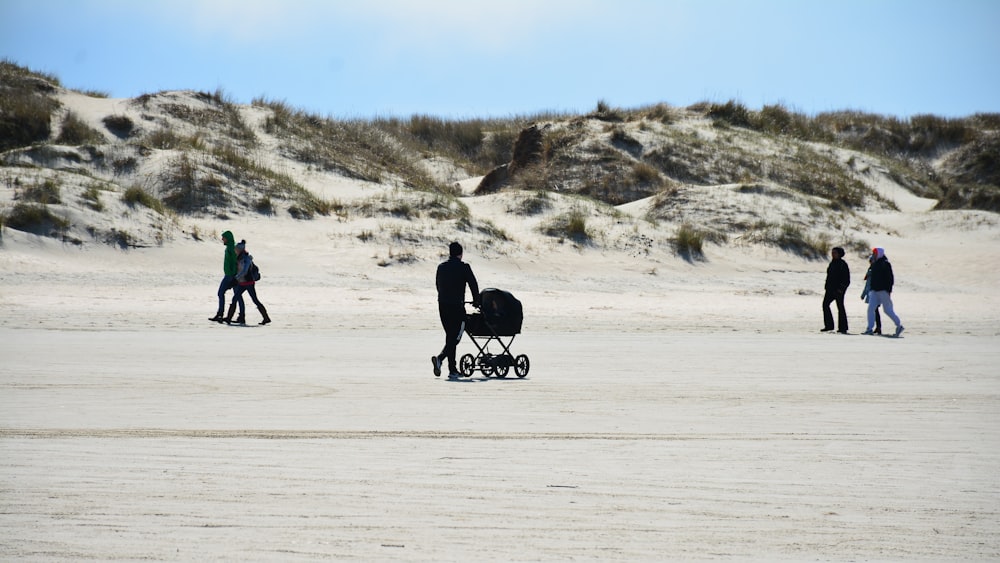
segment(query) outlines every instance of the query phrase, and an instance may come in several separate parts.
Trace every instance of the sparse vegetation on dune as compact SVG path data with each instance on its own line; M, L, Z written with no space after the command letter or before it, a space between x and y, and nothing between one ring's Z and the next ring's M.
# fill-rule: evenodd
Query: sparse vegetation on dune
M105 140L102 134L84 122L73 112L69 110L66 114L62 122L59 135L56 139L56 143L68 145L102 144Z
M62 203L60 184L52 178L48 178L38 182L26 185L20 190L15 191L15 199L19 199L23 201L38 203L45 205L58 204Z
M38 203L18 203L8 212L3 215L2 224L7 227L40 235L61 238L70 225L69 221L53 213L47 205Z
M951 179L941 187L938 209L959 209L968 207L996 212L1000 212L1000 133L988 136L985 135L970 143L966 143L947 156L945 160ZM982 116L983 120L991 123L1000 130L999 120L987 120Z
M569 240L580 245L589 244L592 240L592 235L588 228L586 211L579 207L575 207L566 212L553 217L541 226L541 231L548 236L556 238L561 242Z
M416 155L408 154L397 140L393 139L380 129L360 120L338 120L323 118L290 108L287 103L257 99L253 102L256 106L270 109L273 113L264 122L264 130L282 140L279 150L286 156L319 170L373 183L399 183L407 187L424 191L447 191L445 187L439 184L416 165Z
M141 205L162 214L165 210L163 202L153 196L138 186L132 186L125 190L122 199L125 203L132 206L137 205Z
M776 228L770 227L762 230L763 240L771 243L783 249L797 253L806 257L819 260L826 257L832 246L829 239L825 234L813 235L807 233L797 225L785 223Z
M50 94L61 85L56 77L19 66L11 61L4 59L0 61L0 152L15 148L28 146L33 143L45 141L50 136L53 112L61 105Z
M88 207L94 211L101 212L105 209L104 203L101 200L102 187L98 184L90 184L81 195L81 201Z
M361 201L349 207L350 211L364 217L374 217L387 216L412 220L425 217L438 221L456 220L460 221L469 219L469 209L464 203L450 195L435 193L405 192L398 190L394 190Z
M508 215L555 239L586 247L612 245L628 236L610 233L613 225L646 220L687 260L702 259L706 244L768 244L808 258L824 258L832 241L866 225L859 213L895 207L874 188L887 181L920 196L939 200L939 209L974 208L1000 212L1000 115L983 113L958 120L925 115L902 119L851 111L829 112L810 117L773 104L754 110L737 101L699 103L682 109L662 103L635 109L615 108L603 99L586 115L547 113L498 119L449 120L421 114L407 118L343 119L313 115L282 101L257 98L247 107L233 102L224 91L146 93L102 116L82 115L58 103L59 79L3 60L0 64L0 149L8 185L17 190L18 205L2 211L6 227L63 237L68 229L87 233L93 228L68 224L52 205L81 205L91 213L113 213L117 199L101 197L104 192L118 192L129 210L224 217L246 213L306 219L430 221L441 228L470 233L495 246L515 239L491 219L473 216L455 179L432 168L442 163L471 175L487 175L494 183L475 192L483 196L500 193ZM373 194L325 201L305 186L328 178L371 187ZM642 216L623 220L601 210L649 199ZM124 248L141 243L142 233L101 235ZM392 250L387 263L408 263L410 251ZM784 223L767 217L780 202ZM381 238L366 228L359 240ZM442 232L412 235L432 239ZM840 245L863 245L852 238Z
M673 239L674 246L677 253L689 261L703 257L704 234L687 223L681 225Z
M552 208L551 198L546 191L539 190L522 192L507 208L507 212L523 216L529 216L541 214Z

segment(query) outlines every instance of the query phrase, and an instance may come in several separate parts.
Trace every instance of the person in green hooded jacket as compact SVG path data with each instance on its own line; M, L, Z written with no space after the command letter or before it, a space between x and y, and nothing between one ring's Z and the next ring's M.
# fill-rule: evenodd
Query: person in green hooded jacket
M237 262L237 255L235 249L235 236L228 230L222 233L221 237L222 241L225 246L224 257L224 276L221 282L217 293L218 297L218 308L214 317L209 318L210 321L221 322L225 322L225 317L223 313L225 302L225 293L236 286Z

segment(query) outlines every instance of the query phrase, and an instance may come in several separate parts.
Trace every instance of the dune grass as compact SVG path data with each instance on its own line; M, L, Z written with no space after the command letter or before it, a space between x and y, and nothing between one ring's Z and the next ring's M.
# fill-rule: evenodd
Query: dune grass
M80 119L74 112L70 111L66 113L61 126L60 132L56 140L56 144L72 145L76 146L83 145L91 145L102 144L105 140L102 134Z
M832 247L830 236L824 233L816 234L809 233L803 226L792 223L776 223L768 221L761 221L749 227L739 238L743 243L760 244L770 245L811 260L821 260L827 257Z
M50 178L49 178L23 186L21 189L15 192L16 197L23 201L37 203L45 205L56 204L62 203L61 188L60 182L56 179Z
M523 216L531 216L540 214L545 212L552 208L552 199L547 191L539 190L533 191L521 191L507 207L507 212Z
M80 201L90 209L97 212L104 212L107 208L102 198L103 194L117 193L119 189L117 185L113 183L95 179L83 186L83 190L80 194Z
M51 134L52 113L60 107L59 102L49 95L61 84L56 76L32 70L19 65L4 57L0 62L0 84L3 88L0 92L0 151L27 146L47 140Z
M701 232L695 229L689 223L684 223L678 228L677 232L672 241L676 252L686 259L692 260L703 256L704 236Z
M265 131L282 139L284 143L280 150L291 158L326 172L335 172L350 178L376 183L399 183L410 188L423 191L447 191L446 187L439 184L415 164L416 159L388 137L383 130L361 120L337 120L321 117L291 108L286 102L259 98L252 101L255 106L271 109L272 113L264 122Z
M587 215L581 207L574 207L568 211L555 216L543 223L540 229L543 234L556 238L561 242L567 239L582 245L589 244L592 240L592 236L588 228Z
M46 204L19 202L8 212L4 214L2 221L3 225L10 228L45 236L61 236L70 228L70 222L65 218L55 215Z
M163 202L149 193L145 190L138 186L130 186L122 195L122 201L130 206L141 205L162 214L165 212L165 207Z

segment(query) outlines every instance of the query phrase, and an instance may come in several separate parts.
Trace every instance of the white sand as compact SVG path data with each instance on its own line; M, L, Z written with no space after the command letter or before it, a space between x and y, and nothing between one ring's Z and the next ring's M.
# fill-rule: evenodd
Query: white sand
M527 379L449 381L432 377L427 357L441 346L431 283L434 261L379 267L368 252L325 246L317 223L295 223L298 237L249 221L223 225L262 241L251 248L265 268L259 292L275 320L271 326L238 328L210 324L222 246L186 241L148 250L77 249L7 231L0 255L0 362L0 558L8 560L296 560L328 558L366 560L638 560L661 559L983 560L1000 558L1000 309L993 291L997 269L996 227L954 233L942 225L950 214L905 218L915 235L886 244L900 278L895 303L908 329L900 339L820 334L819 294L826 263L800 261L775 251L712 249L720 258L702 264L567 252L513 259L469 257L483 284L511 289L525 303L525 326L512 348L533 362ZM853 333L863 330L861 301L849 301ZM856 287L861 263L853 258Z
M863 235L886 249L899 279L893 297L907 330L900 339L863 337L862 257L847 256L854 276L848 303L853 336L819 334L824 262L808 262L770 247L708 246L706 262L686 263L659 245L648 255L561 246L504 215L503 196L465 198L474 216L489 216L522 244L514 250L469 243L466 257L484 285L509 289L525 304L524 330L511 349L532 359L528 378L449 380L432 377L428 358L442 345L432 284L439 249L409 243L359 242L357 233L392 228L381 222L241 218L225 221L190 220L208 240L170 239L162 247L122 251L91 244L82 249L6 229L0 253L0 559L8 561L115 560L664 560L998 560L1000 551L1000 228L994 213L928 212L927 201L883 185L902 211L867 217L886 232ZM213 239L226 228L247 240L264 273L258 291L275 321L269 326L229 327L208 322L221 272L222 246ZM418 258L408 265L392 261L402 251Z

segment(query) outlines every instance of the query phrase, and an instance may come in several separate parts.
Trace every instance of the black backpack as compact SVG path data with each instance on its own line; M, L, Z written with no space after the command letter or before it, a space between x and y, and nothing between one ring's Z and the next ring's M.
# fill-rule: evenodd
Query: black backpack
M256 263L251 263L248 273L248 278L254 281L258 281L262 278L258 267Z

